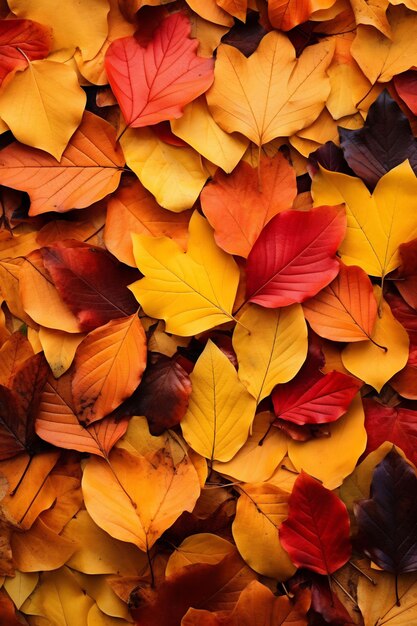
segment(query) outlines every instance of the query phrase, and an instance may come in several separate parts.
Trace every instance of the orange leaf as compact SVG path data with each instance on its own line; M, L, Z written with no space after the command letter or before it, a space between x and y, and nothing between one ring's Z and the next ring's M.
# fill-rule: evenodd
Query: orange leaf
M218 170L212 182L203 189L201 196L201 202L203 211L215 231L215 239L217 244L228 253L247 257L252 247L264 226L278 213L284 210L290 209L297 192L295 171L279 152L274 158L262 157L258 168L253 168L243 160L229 176Z
M300 24L309 20L312 13L316 11L326 9L335 4L335 0L269 0L268 5L268 14L271 24L276 28L284 31L288 31Z
M102 198L117 188L124 162L120 147L115 147L115 130L108 122L86 111L81 124L71 138L59 162L52 156L38 149L25 146L15 142L0 151L0 183L29 193L31 201L29 215L33 216L50 211L65 212L75 208L83 208Z
M113 320L89 333L79 346L75 356L75 373L72 384L72 389L76 413L83 422L89 423L99 420L120 405L122 401L130 396L139 384L146 365L146 337L141 323L136 314L128 317Z
M9 387L13 376L27 358L33 355L33 350L28 340L20 331L15 331L10 337L1 347L0 352L0 384Z
M126 431L128 423L127 418L116 421L113 417L105 418L98 422L86 427L80 423L73 410L69 376L64 376L57 380L51 377L45 386L41 398L35 426L38 436L52 444L59 447L97 455L106 458L114 445Z
M213 60L196 56L198 41L190 39L191 26L187 17L181 13L175 13L165 18L156 30L152 39L146 48L142 47L134 37L125 37L112 43L106 55L105 67L112 90L118 101L127 125L134 128L156 124L162 121L179 118L182 114L182 107L206 91L213 81Z
M12 20L0 20L0 84L11 71L25 68L28 64L27 59L32 60L45 58L48 55L52 41L52 33L49 27L39 23L30 20L20 19Z
M115 194L109 200L104 236L105 243L108 250L124 263L135 266L131 233L150 235L155 237L166 236L170 237L175 241L185 250L188 236L188 225L192 211L188 210L180 213L174 213L160 207L153 196L143 186L138 180L128 179L125 185L121 186Z
M356 266L346 266L341 263L338 276L325 288L313 298L303 303L304 314L311 327L321 336L334 341L361 341L370 339L376 318L377 310L377 305L370 280L363 270Z

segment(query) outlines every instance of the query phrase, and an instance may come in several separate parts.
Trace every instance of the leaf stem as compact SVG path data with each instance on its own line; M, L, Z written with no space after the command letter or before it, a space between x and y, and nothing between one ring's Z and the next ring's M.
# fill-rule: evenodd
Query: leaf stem
M398 583L398 574L395 574L395 590L396 602L396 606L401 606L399 594Z
M358 606L357 602L354 598L345 588L334 576L335 575L331 575L331 578L342 591L351 601L355 606Z
M355 569L363 576L375 586L377 585L376 581L370 576L365 572L358 567L353 561L349 560L348 563Z

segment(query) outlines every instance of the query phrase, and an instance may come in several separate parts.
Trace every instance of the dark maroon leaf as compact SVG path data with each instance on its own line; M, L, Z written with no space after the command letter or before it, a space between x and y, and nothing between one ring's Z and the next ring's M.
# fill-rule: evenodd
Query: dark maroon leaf
M256 50L262 38L267 32L265 28L257 21L258 17L256 13L249 13L246 24L238 22L223 36L221 42L235 47L247 57L248 57Z
M417 479L414 469L393 449L376 467L373 474L370 499L361 501L355 505L354 510L358 526L358 544L365 554L381 568L396 575L417 571Z
M308 162L309 170L313 176L319 169L319 165L330 171L351 174L353 173L349 167L344 157L342 149L331 141L329 141L309 155Z
M133 314L137 308L137 302L127 286L138 278L138 271L122 265L104 249L92 246L73 240L67 240L40 249L44 264L49 272L60 295L72 312L78 319L82 331L88 332L112 320Z
M159 435L165 430L178 424L185 414L192 388L190 379L188 374L175 358L170 358L164 355L154 355L146 370L138 391L138 397L137 410L139 414L146 416L149 425L149 429L152 435Z
M410 124L398 105L390 96L387 91L383 91L370 108L364 127L357 130L351 130L339 128L340 139L345 158L351 169L371 187L375 186L378 181L384 174L404 161L409 158L412 168L417 172L417 145L410 128Z
M396 90L399 96L405 103L415 116L417 113L417 72L414 70L409 70L394 77L393 81Z
M314 613L320 615L324 623L333 626L346 626L355 623L345 607L334 592L330 589L328 581L316 576L311 587L312 597L312 602L309 614L310 620ZM321 622L313 619L313 624Z

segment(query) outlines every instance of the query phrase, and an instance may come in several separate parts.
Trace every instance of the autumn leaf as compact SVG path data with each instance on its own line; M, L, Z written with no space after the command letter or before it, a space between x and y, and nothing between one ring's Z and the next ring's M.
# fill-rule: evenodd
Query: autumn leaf
M213 460L226 461L230 460L247 439L250 427L254 417L256 401L248 392L238 378L237 372L228 359L210 339L198 360L190 377L192 385L192 391L187 412L180 423L184 437L191 447L204 457Z
M223 129L230 133L238 131L259 146L263 145L277 137L290 135L307 126L315 120L323 108L330 89L326 71L333 53L333 46L329 41L307 48L297 60L293 46L283 34L275 31L267 34L262 40L256 51L248 59L234 47L221 44L217 51L214 83L207 93L207 100L214 118Z
M405 162L386 173L378 182L372 195L361 180L344 174L323 170L313 179L312 192L316 205L345 203L348 220L346 235L339 250L343 262L349 265L357 265L370 275L382 277L400 266L399 245L415 238L417 234L417 222L413 205L417 188L417 179L408 162Z
M373 293L372 285L368 277L362 269L356 266L347 266L341 263L337 277L314 297L304 302L303 307L304 314L311 327L321 336L334 341L344 341L349 342L364 341L371 338L377 314L377 303Z
M120 405L122 401L130 396L139 383L146 365L146 337L141 323L136 314L130 316L112 320L106 324L90 332L77 348L75 359L75 372L72 382L72 390L75 409L79 419L87 424L99 420Z
M183 13L175 13L164 19L147 47L143 48L134 37L126 37L113 42L106 53L106 70L110 84L121 108L126 124L133 128L155 124L161 121L178 118L182 115L182 107L207 90L213 79L213 61L199 57L196 53L198 41L190 39L190 22Z
M121 267L115 258L110 255L103 248L95 247L75 241L68 240L40 249L44 265L49 273L60 296L78 320L81 331L87 332L112 320L133 314L137 308L135 300L131 292L127 289L127 285L136 277L136 273L130 269ZM77 299L73 300L72 293L77 293Z
M241 161L229 177L217 170L212 182L206 185L201 194L201 201L203 212L214 229L216 242L223 250L246 258L265 225L280 211L291 209L296 193L295 171L279 152L274 158L262 156L258 168L253 168L245 161Z
M415 114L417 109L416 94L416 73L413 69L402 73L395 76L393 81L397 92L400 97L407 105L410 110Z
M355 507L355 514L358 525L358 543L367 555L381 568L396 575L417 571L417 540L415 531L417 510L412 494L415 490L417 480L414 469L393 449L377 466L374 471L371 487L371 499L359 501Z
M288 307L276 310L266 310L256 305L250 305L239 317L240 324L236 325L233 335L233 346L236 353L239 365L238 372L239 378L258 403L264 398L270 394L275 385L291 380L303 364L307 353L307 329L300 305L295 304Z
M321 206L309 211L286 211L279 214L266 225L248 256L246 292L249 301L270 308L284 306L303 301L317 293L336 277L340 265L334 256L345 234L345 214L342 207Z
M75 414L75 410L72 404L71 385L69 377L62 377L57 381L50 377L41 394L39 406L36 416L35 431L40 438L58 447L93 454L107 458L110 451L114 445L126 431L128 424L127 419L116 420L112 417L107 417L86 427L80 422Z
M417 263L416 248L417 240L413 240L409 242L401 244L399 248L401 263L398 269L398 276L399 280L396 283L397 288L400 293L409 306L416 308L417 304L417 300L415 296L415 288L417 277Z
M284 1L282 0L272 0L268 5L268 16L272 26L280 30L287 31L304 22L308 21L312 13L329 8L334 4L334 0L310 0L305 3L299 3L293 0Z
M27 69L16 74L11 81L4 85L0 93L0 105L1 117L12 131L16 139L22 143L47 152L59 161L72 135L81 122L87 97L79 85L77 75L71 67L48 60L38 60L29 63ZM46 154L44 158L48 160Z
M297 479L289 501L289 516L282 524L279 531L280 541L297 567L305 567L320 574L331 574L340 568L349 560L351 553L351 546L349 536L350 527L348 514L345 505L338 497L303 471ZM305 534L305 528L309 529L309 533Z
M26 67L28 62L26 59L33 60L45 58L48 54L52 41L52 33L49 27L30 20L20 19L12 20L0 20L0 81L2 82L8 76L10 80L10 73Z
M239 270L232 258L216 246L210 226L196 211L190 220L188 249L186 254L175 242L166 237L155 238L144 235L132 235L136 264L145 277L131 286L133 293L148 315L165 319L167 331L182 336L188 336L233 319L232 310L239 280Z
M167 449L161 449L148 458L141 455L133 455L122 449L114 449L110 456L110 463L97 457L91 457L84 470L82 486L87 511L98 525L115 538L133 543L143 551L148 551L165 530L170 527L184 510L192 511L200 491L198 476L186 453L176 462Z
M50 211L66 212L74 208L83 208L102 198L117 187L124 162L120 149L115 147L115 131L106 121L86 111L82 123L72 137L62 156L60 161L38 150L14 143L0 151L0 160L1 168L0 183L29 193L31 200L30 215L36 215Z

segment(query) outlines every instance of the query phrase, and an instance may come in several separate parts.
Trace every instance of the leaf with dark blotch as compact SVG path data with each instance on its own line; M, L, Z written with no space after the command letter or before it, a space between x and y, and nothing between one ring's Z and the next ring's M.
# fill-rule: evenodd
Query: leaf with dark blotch
M148 366L138 391L138 403L136 407L138 414L146 416L149 425L149 429L152 435L160 435L167 429L179 424L187 409L192 388L189 376L175 358L170 358L164 355L154 355L153 361Z
M395 101L384 90L370 108L364 127L357 130L351 130L339 128L340 139L345 158L352 170L366 183L373 188L383 175L407 159L409 159L413 169L417 170L417 143L411 131L409 122Z
M337 250L346 233L346 217L344 208L340 206L322 206L306 211L298 211L294 210L284 211L273 218L263 229L249 254L247 262L247 300L269 308L274 308L302 302L316 294L336 277L339 270L339 263L335 256Z
M80 329L87 332L105 324L111 320L131 315L137 308L137 301L126 286L138 277L138 273L133 269L122 266L115 258L102 248L87 245L75 240L68 240L41 249L44 265L50 274L61 297L79 321Z
M368 436L365 454L366 455L375 450L383 443L387 441L391 442L403 450L408 459L415 464L417 464L417 428L416 411L408 408L401 407L401 405L392 407L380 403L371 398L364 398L363 403L365 414L365 426Z
M28 358L12 378L9 388L0 384L0 460L11 458L22 451L33 452L36 438L34 426L35 415L42 391L45 384L48 372L48 367L44 357L41 353Z
M356 504L354 510L358 526L358 543L367 556L381 568L396 575L417 571L417 479L414 469L393 449L376 467L373 474L370 499L363 500Z
M303 471L296 480L289 501L289 517L282 524L279 531L281 543L293 562L298 567L304 567L320 574L331 574L344 565L349 560L351 552L349 515L343 502L331 491L322 486L321 483Z

